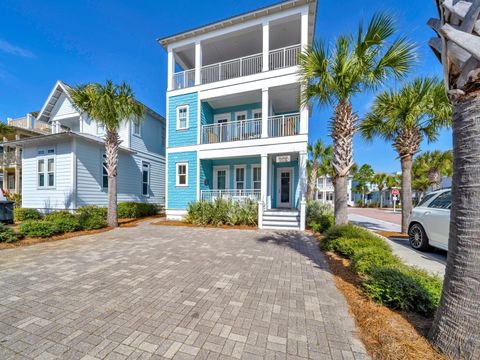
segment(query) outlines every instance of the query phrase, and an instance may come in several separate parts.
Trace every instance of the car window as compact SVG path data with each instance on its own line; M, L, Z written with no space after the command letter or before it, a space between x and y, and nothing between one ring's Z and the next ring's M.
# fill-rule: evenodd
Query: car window
M451 205L451 193L452 192L448 191L441 194L430 203L428 207L432 208L443 209L450 209Z
M432 199L432 197L436 196L438 194L434 193L431 193L423 197L421 201L417 204L417 208L418 207L424 206L425 203Z

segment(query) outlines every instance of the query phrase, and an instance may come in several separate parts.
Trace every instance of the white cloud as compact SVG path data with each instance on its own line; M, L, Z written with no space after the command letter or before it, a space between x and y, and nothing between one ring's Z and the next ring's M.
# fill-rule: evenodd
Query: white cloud
M34 57L34 54L30 51L14 45L5 40L0 38L0 51L2 51L6 53L23 57L30 57L28 58Z

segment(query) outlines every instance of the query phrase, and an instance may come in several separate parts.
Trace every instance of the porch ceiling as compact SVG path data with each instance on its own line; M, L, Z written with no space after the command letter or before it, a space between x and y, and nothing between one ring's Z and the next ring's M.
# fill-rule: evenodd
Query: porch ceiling
M299 83L284 86L271 88L269 92L270 101L271 101L274 112L278 113L297 112L299 108L299 103L298 103L300 91L300 87Z
M208 99L207 101L212 108L215 109L230 107L247 104L261 102L262 98L261 90L252 91L220 97Z

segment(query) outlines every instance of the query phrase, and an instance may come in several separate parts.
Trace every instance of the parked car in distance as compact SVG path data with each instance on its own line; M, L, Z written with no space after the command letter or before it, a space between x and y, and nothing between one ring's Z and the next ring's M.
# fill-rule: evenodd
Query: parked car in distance
M409 237L410 245L415 249L423 251L428 250L430 246L446 250L448 250L448 242L451 204L451 189L444 189L436 191L430 193L423 198L417 206L413 209L408 233Z

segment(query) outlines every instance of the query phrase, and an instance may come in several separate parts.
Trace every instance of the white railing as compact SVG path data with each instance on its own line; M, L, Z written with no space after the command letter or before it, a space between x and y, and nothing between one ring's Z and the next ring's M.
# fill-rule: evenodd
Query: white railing
M28 115L28 116L20 118L12 119L13 118L8 118L8 125L14 126L20 128L32 130L36 130L37 132L48 133L49 133L51 128L50 126L51 125L46 122L37 120L32 116Z
M261 189L227 189L223 190L201 190L201 200L204 201L212 202L219 198L231 201L238 202L242 202L247 200L258 201L260 198Z
M195 69L191 69L179 72L173 74L173 89L175 90L194 86L195 84Z
M261 137L262 127L262 123L261 119L246 119L248 120L243 120L212 124L202 126L202 144L208 144L253 139L257 139Z
M297 135L299 134L300 126L300 113L293 113L289 114L279 115L268 117L268 137L277 137Z
M262 54L260 53L226 61L204 66L201 68L201 80L202 84L212 83L213 82L235 78L260 73L262 70Z
M301 47L300 45L295 45L277 49L269 51L269 70L273 70L287 67L296 66L298 63L298 54L300 53Z

